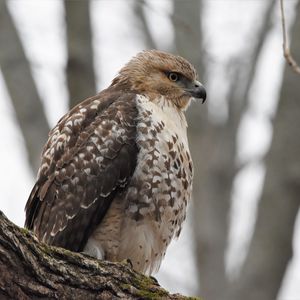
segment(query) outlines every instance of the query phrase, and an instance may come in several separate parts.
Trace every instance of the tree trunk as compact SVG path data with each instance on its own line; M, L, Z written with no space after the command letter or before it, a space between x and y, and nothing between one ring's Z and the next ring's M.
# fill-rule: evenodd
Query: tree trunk
M193 194L193 222L195 241L195 255L199 272L200 289L199 294L203 295L204 299L221 299L226 286L226 281L224 259L224 254L226 243L227 221L227 214L229 206L231 183L229 179L234 175L229 173L233 167L233 161L234 153L225 147L223 143L224 139L222 136L223 131L208 120L208 111L207 106L200 103L193 103L193 109L187 112L188 122L189 126L188 131L191 151L193 159L195 172ZM185 3L184 1L174 0L174 14L173 21L175 29L175 43L177 52L185 57L194 64L199 74L201 82L205 76L205 55L202 50L201 12L203 9L202 2L195 0Z
M92 38L92 34L90 14L90 1L73 1L65 0L64 2L65 6L67 33L68 59L67 66L67 79L69 94L69 99L70 107L74 106L79 102L90 96L94 95L96 92L96 84L93 61Z
M292 256L292 241L295 222L300 202L300 164L299 160L300 146L299 132L300 124L300 104L299 100L300 90L300 77L286 64L277 115L274 124L274 134L270 152L267 157L266 165L267 171L262 197L258 207L258 215L254 233L247 258L239 279L236 283L235 292L227 299L240 299L271 300L276 299L279 290L288 264ZM299 38L300 24L300 1L297 7L297 17L293 28L291 50L296 61L300 61L300 42Z
M199 103L193 104L193 109L187 112L189 128L188 129L190 145L195 168L193 203L195 246L196 257L199 270L200 284L200 293L203 297L211 300L222 299L230 284L227 279L225 268L225 255L229 227L228 221L233 182L238 170L236 166L236 138L241 119L247 107L249 89L253 80L258 59L267 33L269 29L273 10L276 1L272 0L267 4L263 20L256 28L257 32L257 40L253 43L247 55L243 54L243 64L236 63L236 76L242 76L244 84L240 87L240 80L232 79L231 86L227 95L228 117L223 123L212 120L208 117L207 106ZM196 67L199 73L200 80L206 79L206 70L208 66L202 44L201 20L202 2L195 0L186 2L178 0L174 0L174 14L173 21L175 29L175 42L177 51L191 61ZM214 101L210 95L208 90L208 101Z
M144 0L140 0L138 1L134 1L133 6L134 11L137 23L138 23L136 27L138 27L144 39L146 49L157 49L157 47L149 28L146 18L145 12L145 8L147 8L147 4Z
M0 212L0 299L7 299L76 299L78 300L99 299L188 299L189 298L176 294L170 295L166 290L162 289L154 278L145 276L134 271L130 266L130 262L116 263L98 260L83 254L71 252L61 248L51 247L43 243L39 243L32 233L13 224Z
M39 165L40 155L43 146L48 136L49 128L44 110L32 75L29 63L27 59L16 28L10 14L9 14L5 0L0 0L0 43L1 47L0 56L0 64L4 79L5 80L21 131L24 137L27 152L30 165L35 174Z

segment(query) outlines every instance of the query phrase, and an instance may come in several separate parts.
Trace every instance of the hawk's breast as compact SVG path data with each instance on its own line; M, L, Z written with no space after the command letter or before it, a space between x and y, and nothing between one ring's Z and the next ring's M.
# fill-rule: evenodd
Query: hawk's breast
M121 234L120 255L125 258L135 257L132 262L137 270L152 273L153 269L158 268L168 245L173 237L179 235L182 223L186 215L186 207L191 197L193 169L186 136L186 122L183 114L173 107L165 105L162 109L158 104L149 101L145 96L137 96L138 117L137 128L137 143L139 150L137 166L125 195L125 225Z

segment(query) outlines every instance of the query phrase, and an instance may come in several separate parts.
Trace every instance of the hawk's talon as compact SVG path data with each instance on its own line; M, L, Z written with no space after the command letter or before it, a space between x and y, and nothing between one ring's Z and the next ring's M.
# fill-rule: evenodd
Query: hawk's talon
M149 276L151 280L152 279L156 284L159 284L157 279L154 277L153 276Z
M127 260L126 258L126 262L129 266L130 264L131 269L133 269L133 265L132 261L128 258Z

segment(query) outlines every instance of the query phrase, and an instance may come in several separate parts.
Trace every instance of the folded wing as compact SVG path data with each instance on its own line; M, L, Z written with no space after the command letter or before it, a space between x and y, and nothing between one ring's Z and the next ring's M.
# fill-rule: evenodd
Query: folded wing
M25 208L26 212L25 226L34 231L39 239L49 244L66 248L75 251L82 251L89 237L97 225L101 222L116 194L122 192L126 187L135 169L138 150L136 143L136 126L137 110L135 104L135 95L131 93L112 92L106 89L97 96L87 99L64 116L50 133L49 138L42 155L42 160L36 184L33 188Z

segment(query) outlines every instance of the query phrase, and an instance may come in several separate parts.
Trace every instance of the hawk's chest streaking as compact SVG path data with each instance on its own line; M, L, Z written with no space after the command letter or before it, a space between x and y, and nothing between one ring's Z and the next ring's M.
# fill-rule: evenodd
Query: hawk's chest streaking
M167 247L173 237L180 235L181 225L185 218L187 205L191 197L193 169L186 136L186 122L183 114L179 113L174 107L166 107L162 108L145 97L139 95L136 99L136 105L138 110L137 121L137 133L136 140L139 150L136 168L126 190L121 195L112 205L103 221L94 232L87 244L85 251L99 257L117 260L130 259L135 269L149 274L158 269Z

